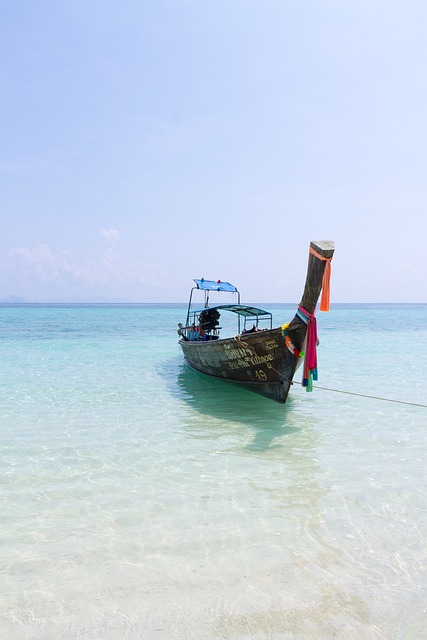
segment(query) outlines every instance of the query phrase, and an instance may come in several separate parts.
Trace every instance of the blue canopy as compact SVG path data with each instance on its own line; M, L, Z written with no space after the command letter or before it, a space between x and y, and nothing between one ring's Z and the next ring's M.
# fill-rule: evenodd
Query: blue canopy
M237 288L233 285L227 282L223 282L219 280L218 281L206 280L203 278L201 279L194 279L198 289L209 291L235 292L238 292Z
M271 312L266 311L262 309L252 306L248 305L236 304L231 304L227 305L218 305L211 307L206 307L202 309L194 311L195 314L199 314L203 311L215 309L221 310L226 310L237 314L242 316L249 317L257 317L266 316L271 317Z

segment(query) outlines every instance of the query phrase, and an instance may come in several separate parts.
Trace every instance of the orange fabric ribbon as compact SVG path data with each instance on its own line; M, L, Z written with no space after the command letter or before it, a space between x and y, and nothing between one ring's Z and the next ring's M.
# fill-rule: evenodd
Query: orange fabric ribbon
M326 261L326 263L322 283L322 294L320 306L320 311L330 311L330 286L331 268L331 264L332 258L327 258L321 255L317 252L310 246L310 253L319 259L319 260Z

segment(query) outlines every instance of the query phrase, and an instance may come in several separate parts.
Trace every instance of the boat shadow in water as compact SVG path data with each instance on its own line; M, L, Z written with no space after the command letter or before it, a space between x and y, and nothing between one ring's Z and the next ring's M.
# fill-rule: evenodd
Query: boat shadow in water
M272 444L274 440L280 437L298 432L303 428L304 424L294 424L301 421L301 416L295 415L293 399L289 399L287 405L274 403L270 400L241 388L227 381L219 380L197 373L184 364L172 366L176 373L176 377L170 376L172 370L168 367L168 387L172 395L183 401L193 410L206 419L201 421L197 427L198 437L206 429L206 437L212 437L212 431L207 423L210 418L220 422L223 427L219 430L228 429L232 424L233 431L239 423L244 428L248 427L254 430L254 436L246 448L258 450L264 450L283 446L279 444Z

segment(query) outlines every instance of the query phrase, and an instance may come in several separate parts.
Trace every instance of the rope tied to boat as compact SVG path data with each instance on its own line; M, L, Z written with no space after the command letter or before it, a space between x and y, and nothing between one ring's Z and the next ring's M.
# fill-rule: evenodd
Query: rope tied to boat
M325 268L322 281L322 293L320 305L320 311L330 311L330 288L331 268L331 264L332 258L327 258L323 256L316 251L310 246L310 253L320 260L326 262Z

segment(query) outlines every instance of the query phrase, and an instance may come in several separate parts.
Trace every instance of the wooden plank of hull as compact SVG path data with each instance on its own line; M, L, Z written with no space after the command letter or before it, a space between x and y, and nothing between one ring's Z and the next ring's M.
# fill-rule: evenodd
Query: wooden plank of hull
M201 373L235 383L257 393L281 403L286 401L294 373L300 361L287 348L280 328L229 338L206 342L179 341L188 366Z

